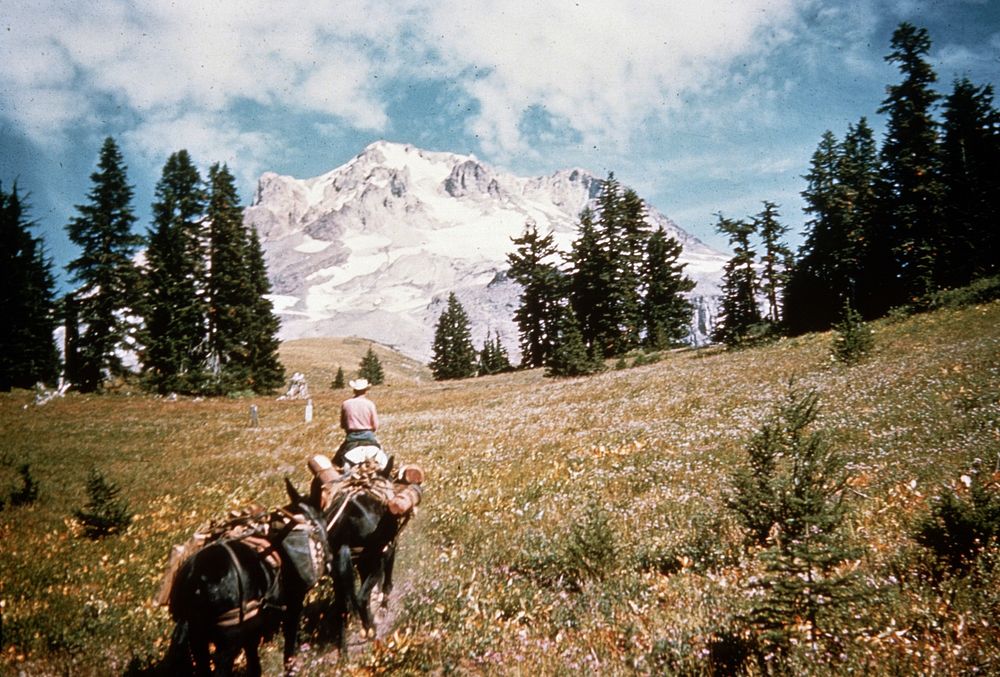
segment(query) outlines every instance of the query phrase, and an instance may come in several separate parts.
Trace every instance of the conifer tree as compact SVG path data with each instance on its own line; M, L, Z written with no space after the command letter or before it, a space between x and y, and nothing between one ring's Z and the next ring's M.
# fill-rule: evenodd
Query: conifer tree
M756 298L758 283L754 266L755 254L750 243L750 237L753 232L753 225L741 220L726 219L718 213L717 231L729 236L729 241L734 251L734 255L724 267L719 320L713 333L713 339L732 347L738 346L746 341L750 336L753 328L761 323L761 317Z
M285 370L280 361L278 351L280 344L278 334L280 327L280 319L275 315L272 302L266 297L272 292L263 253L257 231L252 227L245 227L243 234L245 244L247 272L252 292L250 310L250 318L245 335L245 343L248 351L251 380L250 387L256 393L262 394L272 392L284 384ZM233 181L230 174L228 181Z
M864 117L851 127L841 144L830 131L825 132L813 157L806 190L802 192L810 218L806 225L805 240L788 278L783 307L783 319L786 329L794 334L828 329L837 319L837 312L846 300L874 316L883 312L887 307L885 299L894 296L896 266L890 242L884 232L883 220L879 218L878 197L880 183L876 146L872 131Z
M45 257L43 241L31 234L30 229L33 225L27 218L27 204L20 198L16 183L8 194L0 184L0 315L3 319L0 329L0 391L8 391L13 387L28 388L38 382L53 383L58 376L59 360L53 336L56 324L54 286L50 260Z
M775 203L764 201L764 209L753 219L753 228L761 239L764 251L761 257L760 290L766 300L767 305L766 320L774 326L781 322L782 297L786 286L791 264L791 251L781 238L788 231L788 227L778 222L779 214Z
M825 329L834 321L827 311L831 305L837 306L836 284L830 284L833 252L838 247L843 220L838 191L839 142L831 131L826 130L811 158L810 171L805 176L807 187L801 194L805 202L804 210L810 217L806 223L805 239L799 251L796 264L789 278L783 310L787 329L794 334Z
M117 484L109 480L98 470L91 468L86 481L88 501L84 508L75 511L75 516L81 523L87 536L96 539L125 530L130 524L134 517L130 510L128 502L121 495L121 489Z
M233 177L224 165L214 164L209 171L209 191L206 219L208 226L208 254L210 273L207 286L208 324L206 331L208 350L208 364L214 384L212 389L217 393L237 392L254 389L254 370L252 362L254 313L258 294L251 279L251 266L247 235L242 220L243 215Z
M638 347L641 341L643 322L643 312L641 294L643 283L644 264L650 235L650 227L646 220L646 205L633 189L625 188L620 198L621 240L621 268L620 277L622 304L622 330L617 352L621 353Z
M740 516L750 542L763 548L759 555L765 572L750 583L754 591L748 619L767 649L780 655L793 641L805 641L814 646L837 643L835 614L857 598L855 578L840 565L857 554L842 530L845 517L844 494L846 479L843 460L833 449L826 435L812 429L819 408L816 392L803 392L791 386L786 396L748 444L748 463L735 469L727 505Z
M371 385L379 385L384 383L384 372L381 363L372 346L370 345L367 352L360 362L358 374L360 378L365 378Z
M589 350L604 353L605 333L605 318L610 312L610 298L607 287L608 281L608 271L613 264L602 245L594 214L588 207L580 213L579 236L573 243L569 257L571 269L569 279L570 301L581 332L582 339Z
M572 306L566 306L561 316L557 329L556 340L552 354L546 366L546 376L555 377L567 377L585 375L597 372L603 367L601 360L592 356L584 343Z
M689 334L693 305L682 295L694 289L695 283L683 273L685 265L677 262L683 248L675 238L667 235L661 225L649 238L647 255L642 276L645 286L642 305L645 344L649 349L658 350L682 344Z
M887 221L905 297L896 300L901 303L924 297L936 288L940 272L938 265L943 246L941 172L937 124L931 115L939 95L931 88L937 77L926 60L931 44L927 31L904 22L894 32L891 43L892 50L885 60L897 64L903 76L902 83L887 87L888 95L878 112L888 114L886 134L882 147L882 167L885 189L882 204L882 215Z
M449 295L446 308L440 316L435 329L435 336L433 344L433 356L430 367L436 380L460 379L474 376L476 369L476 352L471 339L469 319L464 309L459 302L453 291Z
M863 116L856 125L850 125L841 147L837 165L840 196L844 211L843 226L834 265L828 278L830 286L835 288L838 300L848 303L869 317L877 316L898 285L890 238L879 209L879 196L884 190L879 168L878 151L873 131Z
M345 379L345 375L344 371L342 367L338 365L338 368L333 382L331 387L335 390L343 389L346 383Z
M1000 181L1000 114L993 106L993 90L991 86L976 87L966 78L954 82L952 93L945 99L942 147L942 176L945 194L945 220L949 226L941 263L942 283L951 286L964 285L976 278L995 274L1000 271Z
M510 363L508 352L500 339L499 331L495 333L494 338L491 339L491 331L488 330L483 346L479 353L478 371L480 375L494 374L509 371L512 367Z
M80 255L69 263L67 268L79 286L73 295L78 321L75 362L79 365L77 372L70 375L72 381L80 390L88 392L100 389L106 379L126 375L120 351L139 349L136 341L139 323L134 315L141 310L138 270L133 261L133 257L142 239L130 231L136 219L132 208L133 188L128 183L123 158L114 140L109 136L103 144L97 170L91 174L92 187L88 195L89 203L76 206L78 214L66 226L70 240L81 249Z
M837 361L847 364L852 364L858 362L870 351L873 344L872 332L858 312L851 306L849 302L845 301L840 322L834 325L834 338L831 352Z
M207 348L206 342L208 306L206 295L206 255L203 240L203 221L205 214L205 195L200 175L186 151L182 150L171 155L166 162L156 189L156 200L152 206L153 224L147 236L145 276L145 343L144 376L151 387L160 392L199 393L205 388Z
M521 237L511 239L517 249L507 256L510 277L521 285L520 303L514 314L514 319L518 326L522 367L535 368L543 366L551 352L560 301L564 294L564 275L558 270L555 260L557 253L551 233L540 235L534 223L528 222Z
M634 289L633 280L627 273L628 268L627 219L636 215L626 213L621 185L610 172L603 184L598 200L596 235L598 249L591 267L596 269L595 292L601 300L598 305L599 311L593 318L594 341L591 347L604 356L612 356L627 351L630 341L626 332Z

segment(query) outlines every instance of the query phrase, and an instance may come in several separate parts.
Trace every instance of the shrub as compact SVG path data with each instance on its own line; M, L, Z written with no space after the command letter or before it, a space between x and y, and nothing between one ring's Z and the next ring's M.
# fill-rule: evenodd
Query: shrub
M22 486L14 490L10 495L9 500L11 506L20 506L30 504L35 502L39 495L39 483L31 474L30 465L26 463L20 466L18 471L21 479Z
M384 370L378 357L370 345L368 351L362 359L359 366L358 376L367 380L373 385L381 385L384 381Z
M748 541L764 548L757 554L763 573L750 579L753 600L746 619L770 654L778 658L801 637L814 650L841 640L831 629L842 623L836 614L856 598L853 575L842 572L840 566L856 554L841 532L845 511L842 499L846 479L843 462L834 452L826 436L809 428L816 418L818 398L815 392L801 392L790 386L785 401L779 405L748 445L748 465L734 471L733 490L726 503L736 511L748 532ZM833 661L839 650L817 655Z
M81 523L87 536L95 539L124 530L132 522L132 515L129 511L128 503L120 497L120 487L109 481L97 469L91 469L87 481L87 492L89 500L84 509L75 511L75 516Z
M869 353L874 343L872 331L864 321L861 316L849 303L845 302L841 320L834 327L834 337L831 351L835 360L845 364L853 364L858 362Z
M951 572L960 574L968 571L982 552L1000 537L1000 494L995 483L984 482L978 468L961 478L968 491L962 494L950 489L943 491L934 498L929 512L920 519L913 533L913 538L921 545L930 550L938 562Z

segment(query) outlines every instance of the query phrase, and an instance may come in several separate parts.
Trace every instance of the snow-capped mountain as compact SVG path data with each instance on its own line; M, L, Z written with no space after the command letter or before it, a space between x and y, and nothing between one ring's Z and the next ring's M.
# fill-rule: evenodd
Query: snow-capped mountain
M579 214L599 193L601 180L582 169L562 170L545 177L525 178L499 172L472 156L422 150L411 146L379 141L342 166L310 180L264 173L244 220L259 232L273 288L273 302L282 322L281 339L317 336L361 336L389 345L416 359L430 360L434 329L449 292L455 292L470 318L474 343L480 347L488 330L498 332L516 362L518 330L511 317L518 304L519 286L506 278L506 255L513 250L511 238L521 234L527 221L535 221L541 233L551 230L561 251L568 252L575 237ZM686 272L698 285L691 295L698 307L693 336L701 341L710 327L711 298L717 295L721 271L727 257L694 238L653 208L649 208L649 223L662 226L682 244Z

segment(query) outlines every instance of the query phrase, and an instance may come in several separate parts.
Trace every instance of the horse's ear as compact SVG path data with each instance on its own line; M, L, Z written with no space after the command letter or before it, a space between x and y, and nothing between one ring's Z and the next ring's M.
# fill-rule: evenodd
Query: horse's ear
M305 500L294 486L287 475L285 477L286 490L293 505L298 505L305 502Z

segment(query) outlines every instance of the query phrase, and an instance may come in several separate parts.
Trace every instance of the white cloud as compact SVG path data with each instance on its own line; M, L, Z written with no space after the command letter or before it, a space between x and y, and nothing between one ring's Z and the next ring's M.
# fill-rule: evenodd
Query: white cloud
M85 120L98 98L113 96L144 117L193 110L222 111L241 100L325 113L362 128L377 129L386 124L384 105L375 95L371 73L382 32L395 33L398 21L374 4L365 10L317 8L318 3L292 6L286 4L227 1L206 3L145 2L135 6L124 0L89 3L49 3L46 9L35 3L5 8L7 33L0 49L0 83L5 111L38 140L60 132L75 119ZM21 102L51 100L58 112Z
M465 67L464 86L480 102L480 114L470 123L489 151L513 154L527 151L519 128L524 111L539 105L556 118L570 123L585 140L621 149L643 118L676 107L677 95L704 90L736 58L753 59L775 42L789 39L781 26L795 15L792 0L747 0L737 3L726 0L704 0L698 3L630 2L602 3L538 3L531 0L513 0L486 12L481 4L457 0L436 2L423 32L428 36L439 36L442 57L455 64L456 73Z
M378 131L389 123L380 92L385 82L403 73L420 77L450 73L480 105L479 115L469 123L488 149L510 153L525 149L520 128L525 110L540 105L554 118L571 125L588 141L620 146L639 120L655 111L675 105L677 93L700 89L734 58L750 58L782 35L782 26L793 14L794 0L702 0L697 3L666 3L659 0L606 3L539 3L532 0L512 0L501 5L465 0L413 0L397 3L298 3L294 5L230 0L207 3L181 3L157 0L136 5L123 0L88 3L49 2L47 10L36 5L9 8L9 37L0 69L5 98L17 101L52 96L60 114L21 104L14 115L39 137L72 121L72 111L85 118L89 105L72 105L71 99L115 96L143 116L191 110L221 111L240 100L330 114L357 128Z
M253 185L263 171L268 170L268 163L281 151L277 140L263 133L243 131L223 115L199 112L190 112L178 117L155 117L145 121L137 127L123 135L123 142L129 151L137 154L145 160L144 165L151 167L162 167L168 156L182 147L186 149L196 163L204 170L216 162L228 165L240 183Z

